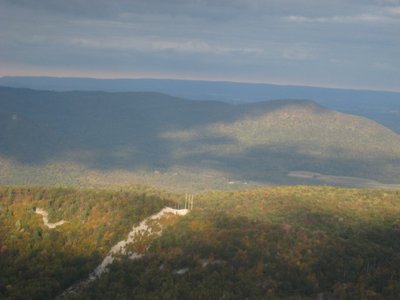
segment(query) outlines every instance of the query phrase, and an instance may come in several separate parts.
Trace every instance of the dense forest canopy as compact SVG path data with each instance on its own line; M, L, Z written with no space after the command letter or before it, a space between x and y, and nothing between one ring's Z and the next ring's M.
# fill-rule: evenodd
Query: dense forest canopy
M209 192L194 195L194 209L185 216L168 221L161 236L152 240L140 240L148 250L143 258L134 261L123 255L98 279L80 287L74 293L64 294L63 299L129 299L133 297L144 299L292 299L315 299L319 294L328 299L397 299L399 294L400 246L399 234L400 193L395 191L366 190L319 187L292 186L221 192ZM98 190L33 187L5 187L0 187L0 265L0 297L7 299L50 299L62 294L68 287L86 279L115 243L125 238L132 226L166 206L183 207L184 195L163 192L143 187ZM49 223L64 220L69 222L52 229L45 227L42 218L33 210L39 207L49 211Z

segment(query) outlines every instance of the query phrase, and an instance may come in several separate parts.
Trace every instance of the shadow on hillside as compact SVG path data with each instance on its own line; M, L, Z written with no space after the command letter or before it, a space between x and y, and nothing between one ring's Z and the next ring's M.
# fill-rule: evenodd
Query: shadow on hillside
M255 146L239 154L223 155L204 153L206 154L194 154L187 157L183 163L194 168L199 165L204 168L210 168L228 174L232 179L244 181L267 182L275 184L321 184L319 180L315 180L287 177L290 171L306 170L335 176L351 176L377 180L385 182L390 178L389 173L394 178L398 170L391 167L397 163L386 158L379 160L373 160L337 157L335 158L319 157L302 153L296 145L283 145L273 147ZM371 169L376 172L371 174ZM392 183L397 183L394 179Z
M280 221L261 222L252 220L246 217L234 217L220 211L203 211L204 215L194 213L179 221L177 225L167 229L151 249L150 254L143 260L134 262L126 260L116 264L102 280L95 282L87 293L93 297L103 295L107 293L135 295L145 298L152 297L160 298L167 292L175 298L191 299L220 298L224 295L231 299L282 299L308 297L312 300L322 293L328 299L395 299L398 291L396 284L400 277L399 269L400 263L399 244L391 238L393 232L390 228L380 232L380 224L372 223L363 225L361 237L358 228L346 223L337 224L336 216L323 212L309 213L299 210L281 210L285 217ZM172 271L188 267L188 275L177 277ZM378 233L383 235L379 242L369 235ZM128 281L121 274L137 274ZM153 284L143 285L149 277Z
M262 103L236 106L216 101L190 101L155 93L115 93L93 92L54 92L23 89L0 88L0 152L7 157L14 159L21 163L38 164L65 158L69 152L78 153L84 151L90 154L91 158L86 162L91 168L108 169L118 164L118 155L123 158L120 164L129 170L139 165L152 165L153 159L162 160L167 166L175 149L173 143L161 137L163 133L201 127L218 122L230 123L245 116L257 116L279 109L285 105L296 103L292 101ZM220 142L216 139L204 141L205 144ZM197 143L203 143L198 139Z
M207 167L228 173L243 179L263 182L268 181L275 183L299 182L299 180L288 179L287 172L294 170L304 170L320 172L327 174L357 176L370 173L371 168L379 170L374 179L388 178L396 173L384 175L385 171L378 163L357 159L329 159L300 154L298 150L290 145L283 145L272 148L268 148L256 146L238 153L232 153L224 150L224 145L231 148L239 146L237 141L230 137L222 136L195 136L191 141L179 143L176 139L165 138L164 133L176 132L205 127L218 122L231 123L247 117L256 117L270 113L289 105L298 105L310 109L315 113L330 112L309 101L292 101L288 100L236 105L212 101L196 102L155 93L58 92L38 91L20 89L0 88L1 117L0 122L0 154L20 163L40 166L49 162L65 161L78 163L88 168L102 171L119 170L142 170L167 169L172 166L182 166ZM217 146L222 150L217 154L211 154L207 148Z

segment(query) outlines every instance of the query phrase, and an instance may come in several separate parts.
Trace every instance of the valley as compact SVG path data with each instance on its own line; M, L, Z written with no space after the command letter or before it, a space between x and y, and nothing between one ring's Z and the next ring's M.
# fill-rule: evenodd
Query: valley
M320 182L322 184L328 185L355 186L365 188L372 188L395 189L400 189L400 184L384 184L376 181L363 178L356 177L342 176L335 176L317 173L313 172L301 171L292 171L288 173L288 176L307 179Z
M0 87L0 299L131 299L133 295L141 299L327 299L395 299L400 292L398 286L400 262L398 236L400 204L400 135L368 118L334 111L309 100L279 100L240 104L212 101L195 101L152 92L58 92ZM183 194L194 193L194 208L189 211Z
M70 186L105 187L142 184L183 191L188 190L239 189L265 185L300 184L320 184L301 177L287 176L292 170L299 170L335 176L356 177L394 185L400 183L400 135L381 125L364 117L340 113L323 107L312 101L304 100L281 100L244 104L232 104L215 101L193 101L156 93L55 92L24 89L0 88L0 183L39 185L61 184ZM363 187L363 183L356 180L348 181L345 186ZM330 180L330 184L343 185L341 180Z
M249 0L221 1L199 0L112 0L0 0L0 300L369 300L400 300L400 0L343 1L289 0Z

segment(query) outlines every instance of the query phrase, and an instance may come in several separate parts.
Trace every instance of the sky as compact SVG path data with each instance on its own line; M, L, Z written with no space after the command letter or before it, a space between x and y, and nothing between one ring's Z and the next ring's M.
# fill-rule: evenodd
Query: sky
M400 91L400 0L184 0L0 0L0 76L14 76L18 75L72 77L121 78L170 78L269 83Z

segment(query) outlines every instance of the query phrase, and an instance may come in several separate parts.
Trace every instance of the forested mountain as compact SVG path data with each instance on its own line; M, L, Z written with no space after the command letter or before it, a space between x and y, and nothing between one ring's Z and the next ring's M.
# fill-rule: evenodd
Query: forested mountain
M57 92L7 88L0 88L0 184L31 184L27 186L0 186L0 298L9 299L166 299L369 299L396 299L399 294L400 246L398 242L400 201L399 191L368 189L361 190L330 187L274 187L253 189L254 185L303 183L398 188L400 180L400 135L367 118L332 111L308 100L281 100L242 104L232 104L216 101L194 101L151 92ZM145 183L192 193L200 190L248 188L241 191L199 192L194 195L194 208L189 210L184 194L157 191L133 183ZM81 186L65 188L36 186L41 184Z
M0 85L14 87L61 91L97 91L120 92L158 92L194 100L213 100L231 103L245 103L281 99L310 99L328 108L343 112L367 117L395 131L400 133L400 93L396 92L330 88L300 86L230 82L159 79L104 79L80 78L33 77L1 77Z
M0 88L0 182L8 184L48 184L99 185L143 183L190 189L235 188L257 184L322 183L319 176L302 176L307 172L324 174L326 183L343 183L339 176L358 177L353 180L346 180L348 185L378 187L381 183L400 183L400 135L366 118L340 113L326 109L311 101L287 100L273 101L236 105L214 101L192 101L156 93L59 92L39 91L24 89Z
M139 254L115 254L107 271L88 281L90 275L108 254L133 229L143 227L143 222L166 206L183 208L185 195L167 193L141 187L96 190L32 187L0 187L0 299L7 299L85 299L336 299L397 299L400 292L400 252L399 233L400 193L394 191L364 190L309 186L264 188L241 191L209 192L195 195L193 209L183 216L154 219L150 226L155 230L163 229L162 233L152 237L146 229L129 244L128 250ZM49 226L42 214L47 211Z

